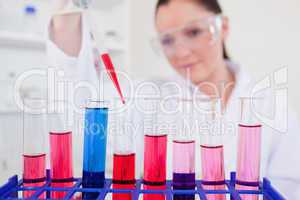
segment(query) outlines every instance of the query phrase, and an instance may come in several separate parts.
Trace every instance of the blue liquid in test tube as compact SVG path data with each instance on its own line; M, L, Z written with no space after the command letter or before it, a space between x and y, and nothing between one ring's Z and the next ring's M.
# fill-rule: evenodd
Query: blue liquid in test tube
M84 188L103 188L105 179L105 164L106 154L107 132L107 128L108 108L103 106L103 102L93 102L85 109L85 116L84 139L84 144L83 167L83 173L82 184ZM83 193L83 199L96 199L99 193Z

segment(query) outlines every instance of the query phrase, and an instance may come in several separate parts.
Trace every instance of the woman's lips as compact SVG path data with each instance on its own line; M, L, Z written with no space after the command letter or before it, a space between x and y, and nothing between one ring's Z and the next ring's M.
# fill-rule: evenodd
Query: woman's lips
M181 65L180 64L181 68L187 69L191 68L195 65L197 64L195 63L190 63L188 64Z

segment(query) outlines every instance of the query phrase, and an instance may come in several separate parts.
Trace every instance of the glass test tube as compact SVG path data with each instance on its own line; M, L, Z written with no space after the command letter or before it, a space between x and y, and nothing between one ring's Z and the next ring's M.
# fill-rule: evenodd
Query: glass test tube
M134 123L134 104L130 104L131 100L126 99L127 104L123 104L122 100L115 99L113 103L113 107L111 112L112 120L110 126L113 127L114 132L113 135L114 144L113 163L113 189L134 189L135 185L135 145L134 132L133 127L136 127ZM131 200L131 193L113 193L113 200Z
M178 105L180 109L179 114L175 121L179 126L177 130L179 132L175 136L173 140L173 189L188 190L195 190L195 142L193 130L195 121L194 122L193 109L193 101L186 99L178 99ZM175 200L194 200L196 195L187 195L175 194L173 198Z
M261 130L262 126L257 120L253 112L255 106L261 103L262 99L256 98L248 98L240 98L241 114L241 120L239 126L238 144L237 167L237 182L236 187L241 190L258 190L260 171L261 145ZM241 195L243 200L257 200L259 199L258 195Z
M47 128L46 121L47 123L46 112L46 102L42 99L24 99L23 104L23 186L28 187L39 187L45 185L46 175L46 162L45 143L45 139ZM23 191L23 198L28 198L32 196L36 191ZM45 198L45 193L44 193L38 198Z
M50 105L54 108L53 112L48 113L49 129L50 153L50 157L51 187L73 187L73 165L72 142L72 134L71 121L69 106L67 102L61 101L54 101L52 105ZM59 199L63 198L66 194L66 192L53 191L51 194L51 199Z
M203 99L201 103L204 106L202 111L205 117L205 121L207 124L208 130L204 132L201 132L200 139L201 158L202 178L203 182L202 183L204 189L209 190L225 190L224 153L222 135L221 107L221 103L220 99L214 98L209 99ZM207 194L207 200L226 200L226 196L223 194Z
M148 189L152 190L159 189L165 189L166 185L166 164L167 142L167 135L163 133L159 133L157 128L158 122L159 109L160 100L153 98L144 98L143 102L145 118L145 122L146 126L149 125L149 127L144 127L146 132L144 138L144 180L143 185L144 189ZM144 194L143 197L144 200L164 200L166 195L161 194Z
M104 187L105 177L106 146L107 142L107 131L108 109L108 103L101 101L88 101L86 106L85 113L84 138L83 166L83 187L96 188L100 188ZM83 193L83 199L96 199L99 193Z

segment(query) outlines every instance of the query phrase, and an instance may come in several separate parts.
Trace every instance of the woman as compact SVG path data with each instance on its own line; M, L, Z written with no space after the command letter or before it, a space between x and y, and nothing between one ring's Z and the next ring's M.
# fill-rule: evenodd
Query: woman
M234 86L235 78L234 73L227 65L228 57L224 43L228 34L228 18L221 16L221 7L214 1L172 1L162 0L158 2L156 12L156 27L159 34L159 42L171 65L181 76L185 77L189 76L189 80L203 92L208 95L217 95L214 87L203 83L208 82L218 87L222 82L225 86L226 90L222 97L226 104ZM215 33L211 33L210 29L214 29ZM195 6L196 3L203 5L201 6Z
M191 96L196 93L202 95L221 97L223 104L225 121L236 123L239 119L237 99L241 96L249 95L251 78L243 69L231 62L226 51L225 44L229 30L229 20L223 16L221 8L217 0L158 0L155 15L155 24L159 35L154 42L164 53L172 67L179 75L175 80L186 93ZM92 82L97 82L97 72L94 64L93 47L86 17L78 12L53 16L49 29L49 36L48 49L49 61L52 66L61 66L65 68L66 74L79 80L86 80ZM289 128L286 134L282 134L268 126L264 126L263 135L262 160L261 162L262 176L270 178L276 187L289 199L297 199L300 195L300 158L294 153L300 142L300 138L296 131L300 129L293 114L289 113ZM225 166L226 176L231 171L236 171L236 131L224 136ZM168 95L173 95L177 91L166 84L159 85L162 92ZM67 0L56 0L57 10L62 10L68 2Z
M229 23L228 18L223 16L221 8L217 0L159 0L156 7L155 19L155 23L158 34L155 43L159 45L174 70L180 75L179 80L183 79L187 83L181 83L190 91L190 95L197 93L210 96L217 96L221 98L223 103L224 113L224 117L227 123L231 122L238 122L240 117L238 113L236 100L241 96L249 95L251 87L251 80L248 74L241 68L231 62L226 51L225 44L229 30ZM264 126L263 133L261 170L264 177L269 177L277 188L289 199L298 199L300 195L300 173L295 170L300 168L300 159L291 152L295 152L295 146L299 145L299 134L296 133L299 127L293 114L289 113L289 127L286 134L281 134L271 127ZM236 170L236 134L226 134L224 137L225 161L225 169L226 173Z

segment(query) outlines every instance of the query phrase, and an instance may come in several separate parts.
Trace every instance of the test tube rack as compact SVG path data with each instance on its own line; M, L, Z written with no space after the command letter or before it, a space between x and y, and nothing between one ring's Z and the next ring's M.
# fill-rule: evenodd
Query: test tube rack
M106 196L110 193L132 193L132 200L138 200L141 195L146 194L164 194L167 200L172 200L172 196L175 194L187 194L189 195L194 194L199 196L201 200L207 200L206 194L225 194L230 196L231 200L242 200L240 195L245 194L257 195L261 196L265 200L285 200L285 198L273 187L271 183L267 178L263 178L263 182L260 182L258 190L235 190L236 172L231 172L230 180L225 180L226 189L222 190L204 190L202 184L202 180L197 180L195 190L172 190L172 181L166 181L166 189L162 190L143 190L142 188L143 180L136 180L135 189L111 189L112 183L112 179L106 179L104 188L82 188L81 186L82 182L81 178L74 178L74 183L73 187L59 188L55 188L51 187L51 181L49 178L49 170L47 170L47 180L43 187L22 187L22 180L18 180L18 176L16 175L10 178L7 183L0 187L0 200L12 200L23 199L18 197L18 192L25 191L34 191L33 195L28 199L32 200L36 199L40 199L39 196L45 192L46 192L47 199L50 199L50 191L62 191L67 192L63 200L67 200L72 199L73 195L78 192L90 193L99 193L97 200L104 200Z

